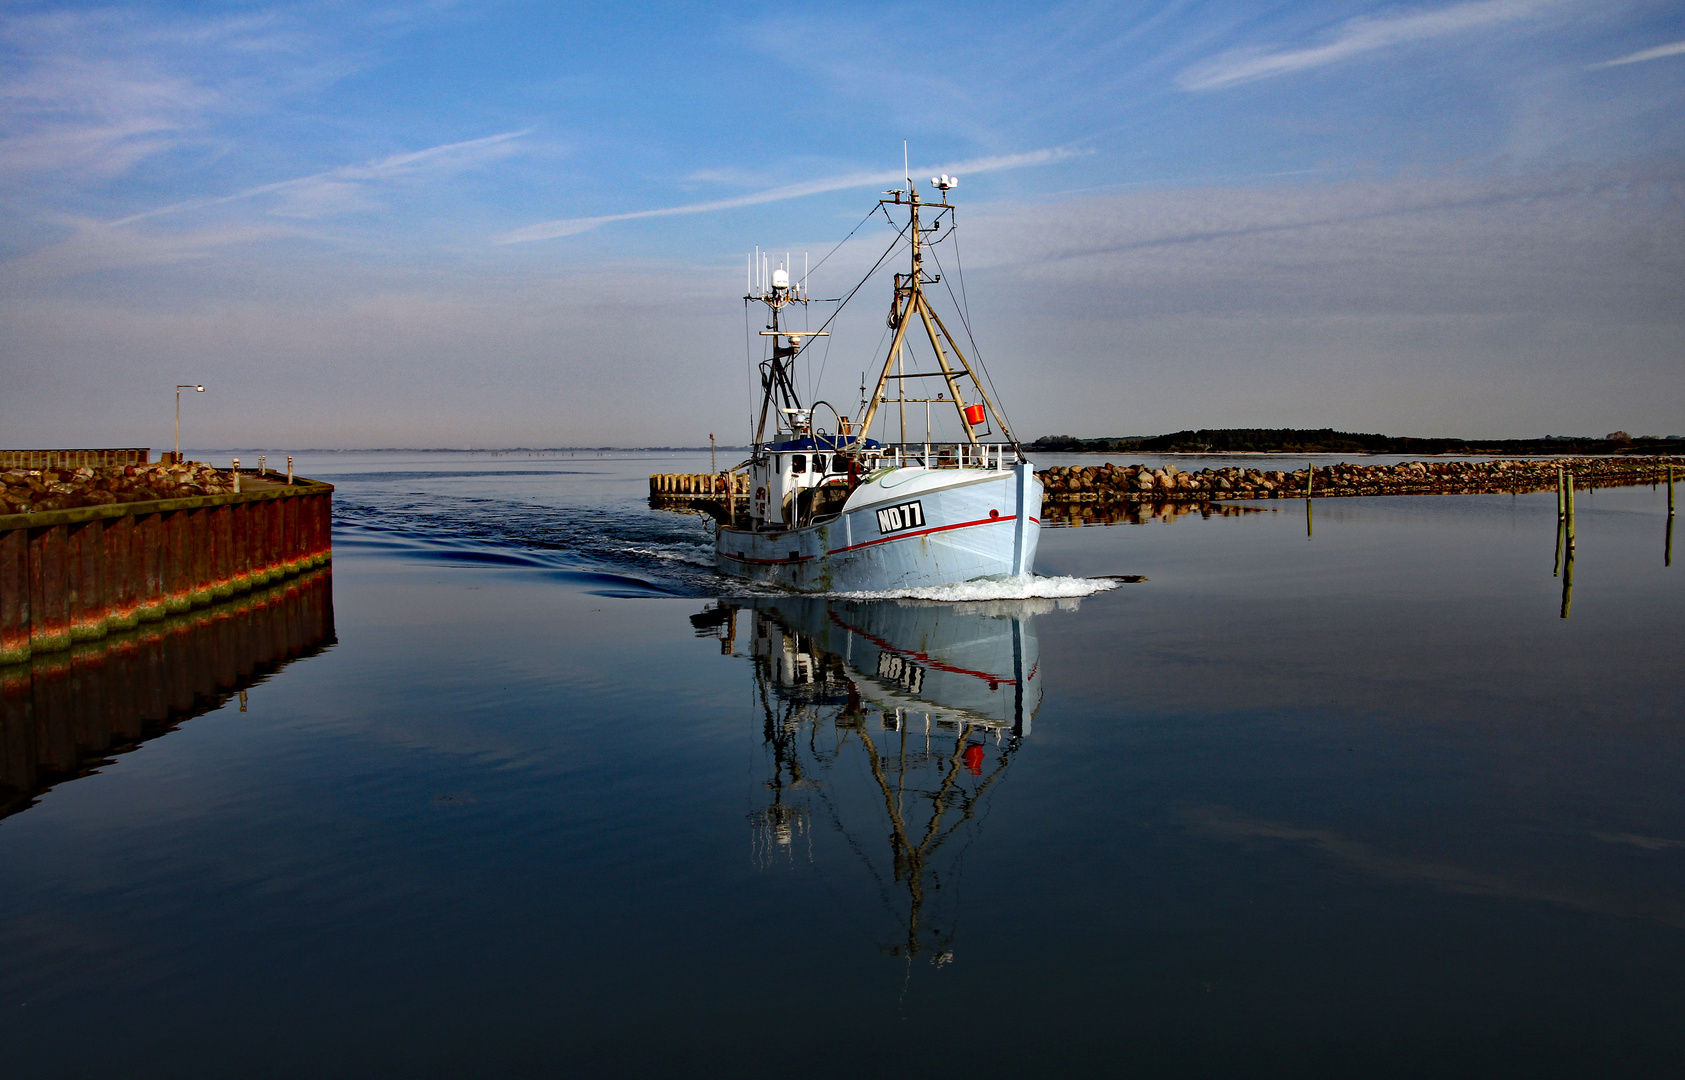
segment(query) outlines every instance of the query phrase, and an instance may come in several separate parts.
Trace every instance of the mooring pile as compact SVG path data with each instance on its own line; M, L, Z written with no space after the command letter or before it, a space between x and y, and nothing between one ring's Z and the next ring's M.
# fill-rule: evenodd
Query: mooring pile
M1559 469L1574 472L1582 485L1604 486L1652 482L1666 478L1669 464L1679 465L1677 459L1662 457L1624 457L1473 461L1418 461L1389 465L1355 465L1344 462L1289 471L1236 467L1184 471L1172 464L1157 469L1144 465L1055 466L1039 471L1048 503L1197 501L1297 497L1330 497L1380 495L1502 493L1554 489Z

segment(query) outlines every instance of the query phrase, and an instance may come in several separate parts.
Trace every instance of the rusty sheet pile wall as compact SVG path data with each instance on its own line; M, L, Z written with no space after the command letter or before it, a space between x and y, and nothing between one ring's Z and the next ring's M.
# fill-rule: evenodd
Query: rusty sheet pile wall
M16 663L229 597L331 561L331 485L303 481L256 491L0 516L0 665Z

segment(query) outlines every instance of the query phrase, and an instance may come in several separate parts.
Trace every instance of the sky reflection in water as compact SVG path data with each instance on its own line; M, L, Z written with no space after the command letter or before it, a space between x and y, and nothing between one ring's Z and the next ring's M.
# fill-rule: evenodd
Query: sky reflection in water
M642 475L698 468L696 455L556 459L371 453L300 462L339 484L331 644L226 701L0 822L0 1032L11 1076L550 1075L569 1072L861 1075L900 1067L935 1074L1314 1074L1663 1075L1685 1064L1685 749L1680 568L1666 566L1665 493L1647 487L1581 493L1571 617L1562 619L1551 494L1319 501L1309 538L1301 500L1253 514L1044 533L1040 570L1054 575L1140 574L1148 580L1079 600L954 605L768 598L713 579L702 565L705 524L641 506Z

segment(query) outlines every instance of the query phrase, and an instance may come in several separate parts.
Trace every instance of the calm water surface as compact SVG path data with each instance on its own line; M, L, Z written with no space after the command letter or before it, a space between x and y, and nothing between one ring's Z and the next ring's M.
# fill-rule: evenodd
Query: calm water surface
M1567 619L1551 495L1352 499L1304 502L1260 502L1260 513L1043 532L1040 572L1067 578L1145 575L1107 591L1067 580L1056 599L818 600L755 594L712 574L704 519L647 510L644 475L707 469L707 455L391 454L302 455L298 471L338 484L331 600L282 660L233 654L190 626L164 644L182 701L94 771L22 797L0 828L0 1076L21 1077L733 1075L1548 1076L1677 1076L1685 1064L1685 568L1667 565L1665 493L1647 487L1583 492ZM7 728L8 767L52 740L100 751L141 691L88 670L67 703ZM219 633L257 642L250 613L219 616Z

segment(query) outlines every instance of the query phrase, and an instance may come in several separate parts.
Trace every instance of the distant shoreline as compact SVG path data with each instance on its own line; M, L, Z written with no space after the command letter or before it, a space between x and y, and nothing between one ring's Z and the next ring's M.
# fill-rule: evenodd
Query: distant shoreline
M1685 454L1685 437L1633 436L1616 431L1602 438L1548 436L1536 439L1472 440L1452 438L1398 437L1320 429L1198 429L1156 436L1085 439L1062 435L1044 436L1027 445L1028 450L1059 453L1130 453L1208 455L1304 455L1325 454L1406 455L1428 457L1487 455L1518 457L1665 455Z

